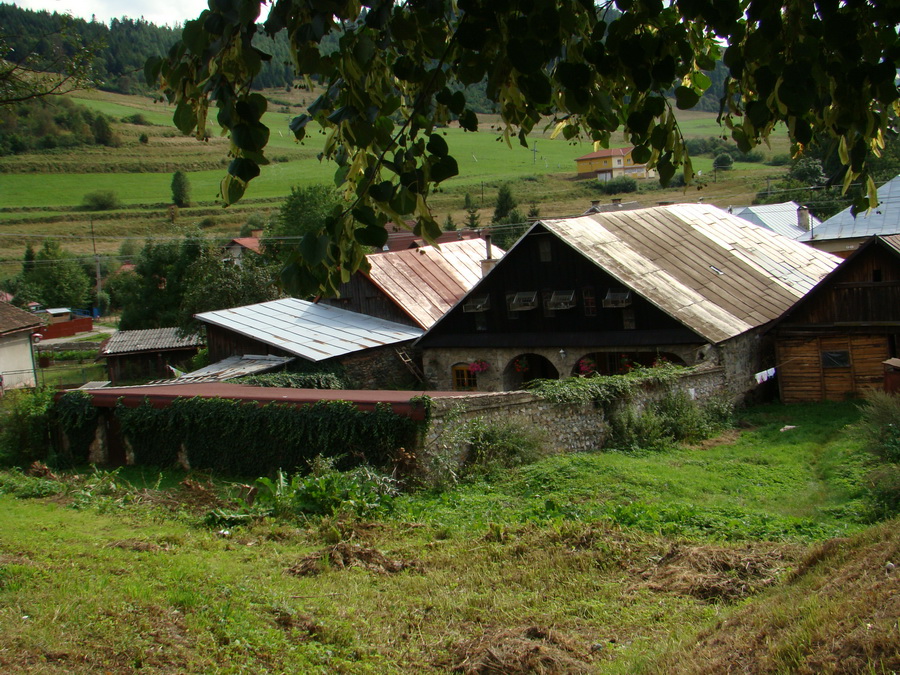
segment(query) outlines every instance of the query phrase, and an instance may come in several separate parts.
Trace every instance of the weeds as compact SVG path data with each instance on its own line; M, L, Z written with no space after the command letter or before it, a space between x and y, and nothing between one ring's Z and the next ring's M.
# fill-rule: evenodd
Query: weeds
M869 498L877 517L886 518L900 513L900 395L873 390L866 395L866 399L861 411L863 415L858 426L859 434L863 440L864 446L881 464L868 475Z

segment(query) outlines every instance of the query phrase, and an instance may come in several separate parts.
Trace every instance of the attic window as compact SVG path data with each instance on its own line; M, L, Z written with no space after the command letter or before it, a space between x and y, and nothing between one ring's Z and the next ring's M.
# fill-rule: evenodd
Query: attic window
M483 312L490 309L490 297L487 293L483 295L474 296L463 304L463 312L468 313Z
M574 289L569 291L553 291L547 302L548 309L555 310L563 310L575 307L575 293Z
M537 307L537 291L528 291L526 292L518 292L513 295L508 296L509 310L514 312L531 310Z
M630 290L614 290L610 289L604 298L602 304L604 308L622 308L630 306L632 302L631 294Z
M723 271L715 266L710 264L709 268L714 272L719 275L724 275L724 271Z

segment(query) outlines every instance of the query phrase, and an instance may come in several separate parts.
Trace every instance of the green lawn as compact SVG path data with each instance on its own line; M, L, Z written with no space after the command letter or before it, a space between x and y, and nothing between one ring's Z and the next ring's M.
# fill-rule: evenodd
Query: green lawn
M540 650L565 672L664 672L653 667L657 656L754 603L755 593L782 580L813 541L862 529L859 497L865 466L857 441L847 428L859 415L853 403L812 406L763 406L744 413L745 430L709 444L657 453L589 453L554 456L487 482L468 483L439 493L412 493L400 499L393 514L368 522L342 516L260 519L240 525L233 514L245 511L226 482L210 483L207 476L135 467L114 473L85 471L53 481L0 471L0 668L6 672L355 673L445 673L468 659L497 657L501 672L511 672L514 659ZM218 506L216 520L204 517Z

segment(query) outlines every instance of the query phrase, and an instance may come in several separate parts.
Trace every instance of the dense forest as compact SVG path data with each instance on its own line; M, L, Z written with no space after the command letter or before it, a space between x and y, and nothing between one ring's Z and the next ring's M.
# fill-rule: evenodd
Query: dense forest
M89 46L96 48L94 71L100 87L105 90L128 94L142 93L148 90L143 75L143 66L149 56L165 54L180 37L181 27L158 26L143 19L122 18L113 20L107 25L96 20L88 21L45 11L34 11L0 3L0 43L6 47L6 54L0 54L0 58L15 62L28 58L33 66L41 67L41 58L50 64L57 48L72 52L72 41L78 39ZM286 87L293 83L293 69L290 63L289 46L287 36L283 33L274 41L264 36L257 36L255 46L272 55L254 85L259 88Z

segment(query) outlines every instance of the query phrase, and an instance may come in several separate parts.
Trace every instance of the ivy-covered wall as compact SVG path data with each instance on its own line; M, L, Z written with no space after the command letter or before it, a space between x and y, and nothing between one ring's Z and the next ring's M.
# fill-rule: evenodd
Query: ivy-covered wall
M116 444L125 444L120 460L139 465L170 466L181 464L188 468L216 471L241 476L255 476L272 472L280 468L289 471L303 470L318 455L336 458L338 468L348 468L362 464L388 468L399 449L416 447L421 423L393 412L388 404L378 404L373 412L362 411L354 404L343 401L324 401L310 405L298 406L279 403L260 405L219 398L176 399L170 406L155 409L147 402L133 409L121 405L100 416L83 392L70 392L61 397L57 404L67 414L58 418L72 456L102 462L116 461ZM104 429L98 434L98 419Z

